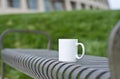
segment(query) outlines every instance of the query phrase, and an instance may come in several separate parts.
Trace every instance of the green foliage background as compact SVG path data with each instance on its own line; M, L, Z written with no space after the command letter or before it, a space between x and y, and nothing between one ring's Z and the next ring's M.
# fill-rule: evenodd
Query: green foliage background
M86 48L86 54L93 55L103 56L107 56L107 48L109 35L111 30L118 21L119 21L120 17L120 11L103 10L93 11L86 10L82 10L80 11L62 12L41 13L33 14L23 14L5 15L0 15L0 33L7 29L17 29L36 30L41 30L47 32L52 36L53 40L53 44L52 49L54 50L58 50L58 39L61 38L74 38L79 39L79 41L84 43ZM44 36L39 35L35 35L21 34L15 33L17 34L9 34L6 38L4 42L6 47L13 48L44 48L46 47L46 43L47 41ZM8 66L7 67L7 75L8 79L31 79L23 74L17 71L16 71Z

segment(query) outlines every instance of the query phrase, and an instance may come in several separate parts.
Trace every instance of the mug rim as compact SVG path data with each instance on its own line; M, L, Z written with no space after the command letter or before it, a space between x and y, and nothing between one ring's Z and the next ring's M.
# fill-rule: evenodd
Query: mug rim
M67 38L63 39L65 38L61 39L61 38L58 40L79 40L77 39L70 39L68 38L66 39Z

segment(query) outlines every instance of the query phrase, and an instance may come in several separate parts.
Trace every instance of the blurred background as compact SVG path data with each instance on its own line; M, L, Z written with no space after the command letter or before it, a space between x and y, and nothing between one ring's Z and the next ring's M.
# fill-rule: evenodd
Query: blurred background
M74 38L79 39L79 41L84 43L86 48L86 54L91 55L102 56L107 57L107 48L109 36L110 33L115 24L120 20L120 1L118 0L0 0L0 34L7 29L12 29L41 30L47 32L51 35L53 40L53 44L52 49L54 50L58 50L58 39L61 38ZM4 41L5 47L10 48L38 48L36 49L46 48L47 44L47 41L45 37L40 35L36 35L32 34L33 35L25 34L21 34L15 33L13 34L9 34ZM9 66L7 66L6 70L7 74L6 75L6 79L33 79L14 69Z

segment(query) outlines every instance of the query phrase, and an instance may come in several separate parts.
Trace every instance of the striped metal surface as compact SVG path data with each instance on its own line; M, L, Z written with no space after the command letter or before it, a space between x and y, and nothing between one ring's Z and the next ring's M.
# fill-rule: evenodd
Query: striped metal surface
M3 61L16 69L36 79L110 79L110 74L108 66L108 59L104 57L91 56L87 56L87 55L83 58L74 63L59 62L57 58L58 58L58 53L57 51L49 50L41 50L33 49L35 50L29 49L6 49L2 50L2 57Z

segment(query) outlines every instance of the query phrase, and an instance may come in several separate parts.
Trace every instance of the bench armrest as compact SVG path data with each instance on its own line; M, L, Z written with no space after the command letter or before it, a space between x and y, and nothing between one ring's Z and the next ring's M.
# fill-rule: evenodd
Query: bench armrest
M4 49L4 42L3 42L5 37L7 34L16 32L17 33L29 33L40 34L45 35L48 39L48 49L50 49L52 44L52 40L51 36L47 33L43 31L37 30L19 30L13 29L9 29L7 30L6 30L1 34L0 39L0 45L1 49Z
M112 31L110 36L108 48L109 60L110 64L109 64L111 72L111 79L120 79L120 61L119 63L120 57L120 20L115 26Z

